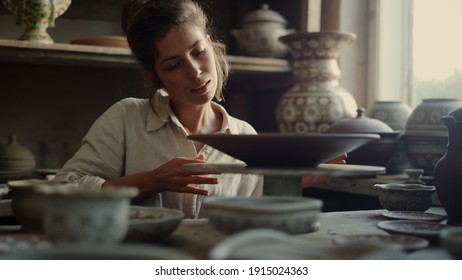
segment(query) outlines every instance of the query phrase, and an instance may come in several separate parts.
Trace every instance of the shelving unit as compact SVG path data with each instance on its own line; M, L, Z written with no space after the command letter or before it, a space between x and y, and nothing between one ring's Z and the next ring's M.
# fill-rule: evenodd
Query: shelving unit
M97 23L102 21L118 27L120 20L120 11L125 0L80 0L73 2L67 11L57 21L56 27L48 31L57 33L57 43L51 45L13 40L14 37L0 38L0 93L2 100L0 107L0 116L2 123L0 130L0 139L12 133L17 134L21 142L32 150L36 156L40 167L57 168L78 149L81 139L95 119L114 103L123 98L130 97L146 97L149 93L136 63L130 53L130 49L68 44L71 38L79 38L83 33L75 33L68 21L79 20L96 23L92 30L98 30ZM306 25L307 9L309 0L295 0L289 4L276 0L200 0L215 27L215 34L226 44L231 70L230 78L226 86L224 106L231 115L249 122L259 131L277 131L275 120L275 107L280 95L294 83L289 60L284 59L262 58L241 56L235 51L234 40L229 30L239 28L241 19L250 12L260 8L263 3L267 3L289 21L289 28L303 30L302 25ZM0 14L7 15L14 19L0 4ZM59 25L60 19L67 20L66 24ZM100 32L104 35L120 35Z
M0 39L0 62L55 65L89 66L98 67L112 67L131 68L135 66L135 62L131 54L129 49L124 48L66 44L45 44L23 41ZM282 59L235 56L230 55L228 58L234 74L240 74L286 73L292 71L287 60Z

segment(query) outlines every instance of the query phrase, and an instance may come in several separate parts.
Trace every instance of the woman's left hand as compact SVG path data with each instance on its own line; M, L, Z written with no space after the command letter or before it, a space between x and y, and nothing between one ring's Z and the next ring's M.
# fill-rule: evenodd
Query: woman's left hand
M308 187L315 184L333 178L330 176L324 175L326 176L304 176L302 179L302 188ZM348 157L346 153L342 155L335 158L325 162L325 164L345 164L346 162L347 157Z

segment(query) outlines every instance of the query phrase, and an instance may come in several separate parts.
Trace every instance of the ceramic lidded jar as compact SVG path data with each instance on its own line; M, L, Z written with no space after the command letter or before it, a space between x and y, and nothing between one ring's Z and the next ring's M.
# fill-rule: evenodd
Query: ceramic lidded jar
M354 118L348 118L340 120L331 125L324 133L366 133L379 134L381 138L372 142L366 144L356 149L348 154L347 163L352 164L366 165L381 166L385 167L389 162L397 144L397 138L399 134L399 131L394 131L385 123L376 119L366 117L364 108L361 107L357 109L357 116Z
M234 29L230 32L236 39L238 52L242 54L251 56L280 58L285 56L288 51L287 46L279 41L278 38L295 32L293 29L287 29L288 22L277 12L269 9L269 5L263 4L261 8L252 12L245 16L241 22L241 29Z
M279 99L276 111L276 120L279 127L279 131L292 133L321 132L337 121L346 118L353 118L356 114L357 104L352 95L340 85L340 78L341 74L337 60L340 54L340 50L346 45L356 40L356 35L351 33L329 32L316 32L298 33L285 36L279 39L286 44L293 55L294 60L292 64L294 76L296 80L294 86Z
M30 150L18 142L16 135L10 135L9 139L7 144L0 146L0 181L5 181L17 179L33 169L36 163L34 156Z
M450 111L462 106L462 99L425 99L414 109L407 122L402 136L404 143L404 147L407 157L414 168L424 170L424 176L433 176L433 171L436 164L446 152L446 147L448 139L448 129L440 117L447 116Z
M446 116L442 117L443 122L448 128L448 139L447 148L445 154L437 163L434 170L434 180L439 200L446 211L448 215L448 224L458 225L462 225L462 140L462 107L459 108L452 111Z

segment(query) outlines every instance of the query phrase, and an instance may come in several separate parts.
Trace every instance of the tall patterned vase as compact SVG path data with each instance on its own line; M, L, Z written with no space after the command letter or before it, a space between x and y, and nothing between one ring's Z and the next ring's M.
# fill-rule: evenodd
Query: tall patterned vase
M54 27L56 18L57 18L65 12L71 4L71 0L1 0L5 6L12 14L16 16L16 24L21 25L25 27L24 33L19 38L19 40L39 42L42 43L53 43L53 40L47 32L47 28Z
M279 39L287 45L294 58L292 65L296 82L294 86L280 98L276 111L276 118L280 132L293 132L297 133L312 132L322 132L335 122L341 119L355 117L357 106L356 102L350 93L341 86L339 81L341 73L337 63L341 49L346 45L356 40L356 34L333 32L310 32L287 35Z

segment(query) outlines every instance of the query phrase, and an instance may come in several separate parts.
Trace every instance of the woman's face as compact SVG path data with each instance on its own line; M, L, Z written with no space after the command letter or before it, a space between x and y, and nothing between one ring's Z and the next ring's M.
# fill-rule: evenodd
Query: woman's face
M175 107L202 105L212 100L216 92L217 86L217 72L215 62L215 58L211 42L210 37L203 34L199 28L192 26L185 25L174 28L162 39L155 44L157 54L155 66L155 70L169 96Z

